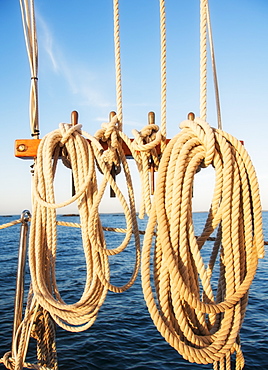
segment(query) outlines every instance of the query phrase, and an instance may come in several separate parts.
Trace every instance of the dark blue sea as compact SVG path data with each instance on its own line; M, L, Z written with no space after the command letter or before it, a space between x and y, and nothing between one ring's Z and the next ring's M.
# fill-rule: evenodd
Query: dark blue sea
M128 370L132 369L139 370L211 369L212 365L197 365L188 363L164 340L152 323L143 298L139 276L138 280L130 290L122 294L108 293L106 300L99 313L96 321L90 329L81 333L71 333L57 327L57 349L60 370L96 369L107 370L111 369ZM248 308L241 332L242 349L245 357L246 365L245 370L268 369L268 252L266 247L266 255L264 259L260 260L258 270L250 291ZM13 319L13 306L17 264L17 255L20 226L14 226L0 231L0 281L1 287L0 310L0 357L11 348L12 325ZM85 278L85 264L80 236L80 229L58 226L58 247L57 268L58 284L62 295L68 304L78 300L82 292ZM133 246L130 251L125 251L111 262L111 282L123 285L128 279L131 273L134 260ZM103 226L118 227L125 227L124 216L120 214L108 215L104 213L101 217ZM194 213L195 232L199 234L206 217L206 213ZM117 245L122 235L111 232L106 233L109 246ZM268 212L263 212L265 240L268 240ZM19 215L9 217L0 217L0 225L19 218ZM58 216L59 220L79 222L79 218L75 216L66 217ZM29 285L29 269L27 265L26 270L26 285ZM28 356L29 362L35 358L32 348ZM139 225L140 229L145 229L146 221L140 220ZM0 364L0 369L6 368Z

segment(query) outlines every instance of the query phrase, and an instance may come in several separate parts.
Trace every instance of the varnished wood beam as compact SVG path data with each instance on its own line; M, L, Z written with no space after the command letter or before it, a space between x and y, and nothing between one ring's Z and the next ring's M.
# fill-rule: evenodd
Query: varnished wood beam
M38 147L41 140L42 139L18 139L16 140L15 141L15 157L17 157L23 159L31 159L36 158L37 154ZM131 151L130 150L124 142L122 143L124 152L127 157L132 157ZM103 147L105 151L108 147L106 142L100 142ZM161 154L160 146L158 144L157 149L158 154ZM169 141L168 139L167 142Z

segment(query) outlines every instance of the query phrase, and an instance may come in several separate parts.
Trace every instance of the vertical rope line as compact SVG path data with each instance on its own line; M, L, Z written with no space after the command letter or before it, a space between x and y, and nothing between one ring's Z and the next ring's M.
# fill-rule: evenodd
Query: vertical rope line
M36 31L34 0L20 0L20 4L21 10L23 27L26 47L27 52L29 61L31 76L30 97L29 106L30 124L31 132L32 136L39 138L39 124L38 101L38 76L37 78L38 70L38 47Z
M117 108L118 126L121 131L122 129L123 112L122 107L122 91L121 72L120 39L119 13L119 0L113 0L114 22L114 38L115 58L115 62L116 84L116 100Z
M200 118L206 121L207 109L207 0L200 0Z
M162 133L161 150L163 151L166 145L166 19L165 4L165 0L160 0L160 26L161 48L161 135Z
M222 130L222 124L221 115L220 102L218 84L215 55L214 48L211 23L209 7L208 0L206 5L207 9L207 20L208 32L210 49L212 66L213 72L214 88L215 92L215 96L217 113L218 124L218 128Z
M30 111L32 115L31 119L32 119L33 124L34 128L34 134L38 136L39 134L39 121L38 98L38 76L37 78L38 70L38 44L37 39L36 28L35 15L34 0L32 0L31 3L31 20L32 42L32 66L33 64L31 79L31 102Z

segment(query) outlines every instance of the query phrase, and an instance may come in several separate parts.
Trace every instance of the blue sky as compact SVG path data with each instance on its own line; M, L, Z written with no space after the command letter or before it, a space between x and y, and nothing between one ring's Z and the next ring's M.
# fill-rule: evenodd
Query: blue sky
M41 137L58 127L59 122L70 122L71 110L77 110L84 130L93 134L108 117L110 111L116 110L113 38L113 19L112 0L101 0L57 1L35 0L39 48L39 100ZM268 121L266 111L268 100L268 0L228 0L222 1L210 0L210 6L221 101L223 129L244 142L256 169L260 186L263 209L268 210ZM1 45L0 94L1 119L0 153L1 157L0 214L18 214L25 208L31 209L31 187L30 162L14 158L14 140L20 138L30 138L28 111L30 75L23 34L19 2L0 0L0 41ZM152 110L156 112L156 123L160 124L160 59L159 36L159 0L120 0L121 24L122 72L123 94L123 129L129 137L133 128L140 130L147 122L147 113ZM166 0L167 31L167 128L169 139L179 131L179 124L191 110L199 116L199 0ZM196 180L195 189L194 210L203 211L209 208L214 175L212 170L205 170ZM57 177L57 200L70 198L70 173L60 166ZM208 121L212 126L217 127L211 72L209 72L208 87L209 91ZM120 211L117 201L106 196L100 211ZM135 186L139 198L139 184L134 172ZM71 206L61 212L71 212L76 210ZM130 167L134 170L133 160Z

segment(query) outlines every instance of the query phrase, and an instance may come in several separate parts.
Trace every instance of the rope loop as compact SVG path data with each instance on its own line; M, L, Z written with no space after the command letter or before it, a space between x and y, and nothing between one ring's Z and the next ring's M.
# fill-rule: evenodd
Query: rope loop
M200 144L204 147L205 155L203 162L201 166L206 167L207 167L213 162L215 150L215 139L214 130L208 123L201 119L197 117L194 121L190 120L186 120L182 122L181 121L180 128L182 129L186 129L189 133L190 131L192 135L197 137L200 142Z
M29 243L29 261L34 295L39 303L51 316L55 322L63 328L75 332L85 330L91 326L96 319L98 311L105 299L108 290L116 292L123 292L133 285L138 274L140 262L140 243L136 215L133 187L129 169L118 134L117 119L115 116L109 124L104 124L96 138L81 130L81 125L60 124L60 128L46 135L39 144L35 168L33 189L34 195L33 212ZM80 215L82 239L87 267L86 281L83 293L79 300L72 304L65 303L57 287L56 274L57 225L56 216L56 208L63 207L76 201ZM112 187L124 211L126 222L126 234L119 246L108 249L99 214L99 206L108 183ZM110 281L110 268L108 256L116 255L125 249L133 239L134 234L135 257L132 275L123 286L115 286ZM72 170L75 192L73 197L61 203L56 203L53 182L60 150L69 162ZM113 150L120 159L127 184L128 196L124 196L115 181L111 173L111 162L106 159L110 157ZM103 176L100 186L97 184L96 165L101 169ZM100 146L99 138L106 138L108 145L108 149L104 151Z
M142 192L139 217L143 218L145 214L149 215L151 207L150 177L149 179L150 168L153 172L158 170L159 164L159 159L157 151L156 146L160 144L163 138L161 131L159 130L159 126L153 123L150 123L144 127L141 131L133 130L132 131L134 138L133 142L131 143L132 153L136 153L139 158L137 162L141 178L141 194Z
M106 123L102 123L101 127L103 127L101 129L96 132L94 136L100 140L102 140L104 142L110 140L113 147L118 147L117 141L118 135L118 126L119 122L117 116L118 115L114 115L110 121L111 122Z
M70 138L71 136L76 134L78 132L81 136L81 131L82 125L80 124L73 125L71 124L61 123L59 126L60 134L61 132L62 137L60 141L60 146L63 147Z
M1 359L1 361L7 369L14 370L15 368L15 363L13 358L12 355L11 351L7 352L6 352Z
M135 150L143 152L148 152L148 154L150 154L150 150L155 149L156 146L161 143L162 135L160 129L159 131L159 126L158 126L154 124L152 124L145 126L140 132L135 129L131 131L134 137L133 146Z
M156 135L156 134L159 130L159 126L155 124L150 124L143 127L143 128L140 132L140 136L143 138L148 139L146 140L151 139L148 141L153 141L155 139Z

